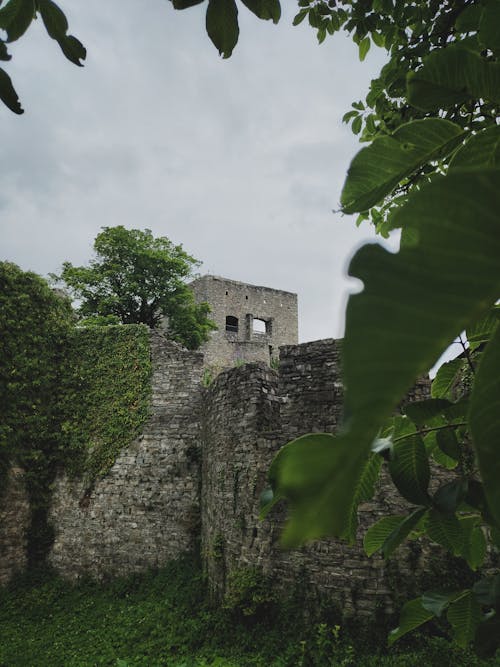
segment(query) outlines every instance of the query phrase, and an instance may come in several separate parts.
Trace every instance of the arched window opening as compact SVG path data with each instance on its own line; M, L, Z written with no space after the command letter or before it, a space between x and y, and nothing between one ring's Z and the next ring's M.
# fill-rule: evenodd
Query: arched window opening
M226 332L228 332L237 333L238 331L238 318L237 318L233 316L226 316Z
M252 330L254 334L266 334L267 332L266 321L263 320L258 318L254 318L253 321L252 326Z

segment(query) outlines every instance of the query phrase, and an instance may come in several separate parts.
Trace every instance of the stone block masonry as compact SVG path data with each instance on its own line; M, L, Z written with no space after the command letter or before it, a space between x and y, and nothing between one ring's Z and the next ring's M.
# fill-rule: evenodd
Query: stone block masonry
M49 517L55 531L55 539L49 559L51 565L64 576L73 579L83 575L102 577L125 574L163 565L180 554L195 548L199 532L200 475L199 466L202 355L184 350L160 334L153 334L151 341L153 365L151 415L140 436L122 451L108 475L89 489L83 481L61 477L57 482Z
M277 588L289 592L301 582L312 601L327 597L348 614L372 615L376 610L391 611L393 606L392 583L426 569L428 547L404 547L388 566L378 557L366 559L359 540L351 546L337 540L322 540L294 551L284 551L278 542L285 519L285 508L279 505L264 522L258 519L260 494L267 485L268 468L274 456L287 441L311 431L335 432L342 417L341 342L326 340L282 347L279 373L260 361L222 372L208 388L202 387L203 354L184 350L158 333L150 337L153 366L151 415L142 432L119 456L108 474L89 488L83 480L58 477L48 518L56 535L49 557L50 564L63 576L72 579L85 575L100 578L126 574L157 567L201 545L202 558L213 596L222 599L228 588L229 574L242 568L258 568L271 577ZM0 582L7 581L16 565L25 566L25 535L30 513L17 472L2 503L0 518ZM386 475L382 475L377 497L360 511L360 534L382 515L407 511ZM414 397L427 397L430 383L424 379L416 385Z
M253 364L221 374L206 396L202 476L202 551L213 595L221 599L226 594L230 571L257 566L282 590L290 592L301 582L308 597L316 601L327 598L337 604L344 614L372 615L376 609L389 613L394 609L391 582L395 575L403 579L424 571L429 549L414 550L402 548L396 565L385 566L380 557L367 558L362 548L361 537L367 527L390 511L395 514L407 511L407 507L395 490L386 473L382 475L376 500L361 509L359 537L354 546L332 539L318 541L296 550L284 551L278 542L287 515L284 506L278 507L263 522L259 518L259 498L267 483L267 471L276 452L288 441L308 432L335 432L342 416L342 390L339 341L325 340L282 348L279 375L263 365ZM421 380L415 391L422 396L429 393L429 380Z
M5 487L1 490L0 501L0 585L7 584L15 574L24 570L27 564L27 532L29 527L31 514L23 477L23 470L14 466L9 472Z
M205 364L219 370L243 362L263 361L269 364L270 359L278 359L280 346L296 344L298 340L298 319L297 294L261 286L257 286L212 275L205 275L193 281L190 285L197 302L207 302L211 309L210 317L216 322L217 330L213 331L209 340L201 348L205 357Z

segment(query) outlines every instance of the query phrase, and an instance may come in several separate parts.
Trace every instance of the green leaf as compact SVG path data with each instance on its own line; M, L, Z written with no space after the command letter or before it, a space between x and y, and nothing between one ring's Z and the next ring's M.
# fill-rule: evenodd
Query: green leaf
M367 36L360 41L359 46L359 59L361 62L365 59L368 52L370 48L371 44L370 38Z
M422 607L437 617L440 617L445 610L449 607L450 603L460 596L463 596L463 591L451 591L453 592L442 590L432 590L430 591L426 591L421 597Z
M49 36L56 40L58 40L65 37L68 29L68 22L62 10L51 0L39 0L39 10L46 29Z
M281 15L281 9L279 0L242 0L243 4L259 18L265 20L271 19L275 24L278 23Z
M485 4L479 23L479 42L485 47L496 53L500 52L500 32L499 28L500 22L500 0L488 0Z
M442 512L454 514L460 504L464 498L467 490L467 484L463 479L459 479L452 482L447 483L439 487L433 497L433 502L438 510Z
M432 508L429 513L426 527L427 533L430 539L443 546L455 555L459 555L463 546L464 538L459 521L455 515L444 514Z
M395 529L405 520L405 516L389 516L381 519L371 526L370 527L365 534L363 541L364 550L367 555L370 556L382 547L388 536L392 534Z
M309 9L303 9L298 12L298 13L294 18L292 23L294 27L298 25L305 19L309 12Z
M422 518L427 513L427 508L418 508L404 519L387 537L381 548L382 554L385 559L389 558L396 549L406 538L417 525Z
M493 126L485 129L472 136L454 155L451 160L449 165L449 169L481 167L500 167L500 126Z
M206 16L206 28L209 36L223 58L229 58L238 41L239 34L238 17L238 12L236 4L234 0L209 0Z
M188 8L204 2L204 0L171 0L174 8L178 10L180 10Z
M482 355L476 374L471 397L469 423L472 438L478 461L486 497L490 511L500 526L500 485L498 481L500 477L500 328L497 327L494 336L487 345Z
M348 524L344 536L351 544L355 541L358 524L358 506L362 503L371 500L375 492L375 486L378 479L382 462L382 457L373 453L367 460L356 485L355 491Z
M433 618L434 614L426 609L422 605L421 598L417 598L406 603L402 609L400 617L400 623L398 628L390 632L388 640L389 646L391 646L403 636L412 630L420 626Z
M455 434L455 431L451 429L444 429L436 432L436 441L439 448L444 454L453 460L458 461L460 456L460 447Z
M410 502L419 505L428 505L430 502L427 490L430 478L430 470L426 451L421 436L415 435L394 443L389 468L392 480L402 496Z
M473 323L466 331L467 338L472 348L478 345L489 341L499 325L500 308L495 306L487 312L487 314L478 321Z
M361 130L362 124L362 117L363 116L359 115L354 118L354 119L352 123L352 131L354 134L358 134Z
M473 32L478 30L479 24L483 9L480 5L472 5L464 8L460 13L455 23L456 30L459 32Z
M498 609L500 608L500 574L495 575L482 578L482 579L474 584L472 588L477 600L481 605Z
M0 60L7 61L11 59L11 57L9 53L8 52L6 44L2 41L0 39Z
M459 519L460 524L464 538L464 543L461 555L465 558L470 568L474 571L483 565L487 550L487 546L483 531L479 523L479 517L465 517Z
M22 114L24 112L19 101L18 95L13 86L10 78L3 68L0 68L0 98L7 107L16 114Z
M59 40L58 41L60 47L67 59L78 66L83 66L81 60L85 60L86 56L86 50L82 43L75 37L71 35L67 35Z
M436 416L443 415L448 407L451 405L451 402L445 399L431 398L433 399L426 399L412 403L407 404L404 409L406 415L417 425L423 425Z
M453 638L461 647L465 648L474 640L477 628L482 618L481 610L472 592L468 591L450 604L447 614L447 618L453 629Z
M457 375L463 368L465 363L463 359L457 358L442 365L439 369L432 383L431 390L431 394L433 398L448 398L451 390L455 383Z
M301 437L285 445L276 456L269 470L269 477L276 500L287 497L293 510L283 532L282 541L285 547L295 547L305 541L330 534L341 535L346 532L353 502L355 485L365 461L363 454L353 450L350 438L335 437L330 434L310 434ZM341 511L331 511L335 507Z
M381 426L419 375L427 371L457 334L480 316L488 305L494 303L500 292L500 220L497 213L500 208L500 170L470 170L457 172L435 180L410 196L398 213L401 227L412 226L418 233L417 243L394 254L376 245L366 245L359 250L351 262L349 273L364 282L364 290L350 297L347 308L343 358L346 422L340 435L305 436L282 448L273 462L270 473L273 489L289 499L291 510L284 537L285 544L292 545L329 534L339 536L345 532L354 494L355 484Z
M377 137L368 147L362 149L354 158L349 168L341 196L341 202L344 213L351 213L366 210L379 202L386 196L405 178L409 176L421 166L446 155L451 151L463 140L464 132L459 126L447 120L435 118L429 118L410 122L399 127L392 136Z
M7 31L7 42L12 42L17 40L25 33L32 21L35 15L35 6L33 0L11 0L0 9L0 29Z
M478 55L459 46L452 45L444 49L438 49L430 54L424 61L423 67L417 71L409 73L407 79L407 95L409 103L413 106L424 111L432 111L466 102L470 99L481 99L495 103L500 103L500 63L488 62Z

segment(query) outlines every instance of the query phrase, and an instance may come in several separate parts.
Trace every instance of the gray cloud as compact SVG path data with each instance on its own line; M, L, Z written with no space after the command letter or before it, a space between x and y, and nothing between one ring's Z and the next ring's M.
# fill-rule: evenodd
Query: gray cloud
M13 48L14 60L8 66L27 112L22 118L0 108L0 127L3 157L1 166L0 225L2 256L43 274L57 270L65 259L82 264L90 258L92 241L102 225L150 228L156 235L166 235L204 262L203 270L241 280L299 292L301 339L341 335L346 289L345 260L363 240L374 237L368 227L357 230L351 220L334 215L348 163L359 145L340 120L353 99L360 99L383 61L382 53L362 65L357 60L356 47L340 35L318 47L308 26L290 27L293 2L284 7L286 15L278 27L257 21L242 5L240 42L231 60L221 61L204 31L203 6L177 13L163 0L140 3L129 1L63 0L71 29L88 47L88 61L81 71L67 62L39 23Z

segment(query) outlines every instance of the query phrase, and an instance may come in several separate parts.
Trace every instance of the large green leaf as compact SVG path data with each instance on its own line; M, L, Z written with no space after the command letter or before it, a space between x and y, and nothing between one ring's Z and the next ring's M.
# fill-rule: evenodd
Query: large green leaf
M39 0L39 10L46 29L49 36L56 40L60 39L66 35L68 28L68 22L62 10L51 0Z
M465 648L469 644L474 640L477 628L482 618L481 610L472 592L468 591L450 604L447 614L447 618L453 629L453 637L456 643Z
M354 542L358 525L358 506L362 503L371 500L375 492L375 486L378 479L382 462L382 457L376 454L371 454L364 465L357 483L347 526L344 536L350 543Z
M35 15L35 7L34 0L11 0L0 9L0 29L6 30L7 36L7 42L12 42L18 39L25 33L32 21Z
M405 519L405 516L387 516L379 520L368 529L364 537L363 544L365 552L368 556L370 556L381 548L388 537L397 528L402 524Z
M276 492L290 500L291 512L283 540L290 545L330 534L341 536L346 529L356 483L379 429L417 377L428 370L451 341L497 299L500 288L500 170L463 170L437 179L412 195L398 213L401 226L415 227L418 238L414 246L408 246L393 254L376 245L366 245L359 250L351 262L350 274L363 281L365 290L349 298L346 319L346 334L343 347L346 422L340 436L312 435L281 448L271 467L271 481Z
M223 58L229 58L233 50L237 43L239 35L238 16L238 12L235 0L209 0L206 16L206 29L209 36Z
M381 548L382 554L385 559L389 558L392 554L418 524L427 511L427 508L419 508L409 515L388 535Z
M429 118L421 120L413 121L399 127L393 135L377 138L367 147L362 149L354 158L349 168L341 196L341 203L344 213L352 213L365 210L375 205L386 196L405 178L409 176L421 166L451 152L463 139L464 133L461 127L444 119Z
M500 32L499 28L500 22L500 0L486 0L479 24L479 38L482 45L491 50L497 53L500 52Z
M444 49L438 49L425 58L423 67L417 71L409 73L407 79L407 95L409 103L413 106L425 111L433 111L466 102L470 99L481 99L495 103L500 103L500 63L489 62L477 54L459 46L452 45Z
M445 514L434 509L429 512L426 527L427 533L430 539L443 546L453 554L458 556L461 552L464 544L464 536L459 521L455 515Z
M279 0L241 0L259 19L267 20L271 19L275 24L279 21L281 14L281 9Z
M417 434L395 443L391 455L391 459L389 463L389 469L393 482L403 497L412 503L419 505L429 505L430 501L427 490L430 479L430 469L426 450L422 438Z
M454 154L449 166L449 169L477 167L475 168L490 167L496 168L500 167L500 126L494 126L483 130L474 135Z
M477 370L471 398L469 422L473 443L477 456L485 493L489 508L496 521L500 524L500 377L500 328L497 327L494 335L486 347Z
M8 108L16 114L20 114L24 113L19 100L17 93L14 88L10 78L3 68L0 68L0 98Z
M450 407L451 402L445 399L431 398L407 404L404 410L406 414L415 424L420 425L427 423L433 418L445 413L446 409Z
M421 603L424 609L430 612L434 615L438 617L448 608L451 602L464 595L464 591L431 590L425 592L421 597Z
M402 609L400 616L400 623L398 628L390 632L388 640L389 647L407 633L430 620L434 615L433 613L422 606L421 598L417 598L406 603Z
M431 390L431 394L433 398L449 398L451 389L455 383L457 375L462 369L465 363L462 358L458 358L443 364L439 369L432 383Z
M465 517L459 519L464 538L464 542L461 555L465 558L470 568L474 571L483 565L486 556L487 546L483 531L480 525L478 517Z

